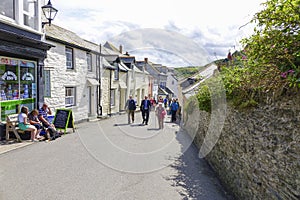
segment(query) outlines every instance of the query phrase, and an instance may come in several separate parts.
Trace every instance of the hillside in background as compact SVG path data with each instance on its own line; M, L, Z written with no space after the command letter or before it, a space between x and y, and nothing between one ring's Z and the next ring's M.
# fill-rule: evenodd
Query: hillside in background
M204 68L201 66L191 66L187 67L180 67L174 68L175 75L179 80L185 78L190 77L196 74L197 73L198 73Z

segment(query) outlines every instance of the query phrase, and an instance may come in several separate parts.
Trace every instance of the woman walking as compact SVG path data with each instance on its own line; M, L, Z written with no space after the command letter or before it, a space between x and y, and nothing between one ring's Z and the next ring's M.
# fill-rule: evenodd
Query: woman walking
M156 106L156 110L155 112L158 120L159 128L159 129L163 129L164 127L164 118L166 114L165 108L162 106L164 104L161 102L159 102L157 108Z

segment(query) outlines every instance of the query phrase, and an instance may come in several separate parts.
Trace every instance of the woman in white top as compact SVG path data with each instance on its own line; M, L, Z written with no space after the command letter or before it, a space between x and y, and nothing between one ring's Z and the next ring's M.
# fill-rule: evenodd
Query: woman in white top
M37 137L37 129L27 121L28 108L24 106L21 108L21 112L18 116L19 125L18 125L21 130L26 131L30 131L31 133L31 141L39 141L35 138Z

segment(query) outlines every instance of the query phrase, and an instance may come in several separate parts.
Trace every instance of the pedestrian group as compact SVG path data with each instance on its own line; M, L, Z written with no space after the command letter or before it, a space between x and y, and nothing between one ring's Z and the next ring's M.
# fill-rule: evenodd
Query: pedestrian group
M21 109L21 111L18 116L18 126L20 130L27 131L31 132L31 138L30 136L31 141L35 142L37 141L44 140L48 141L53 140L61 136L62 132L58 132L55 127L50 121L48 117L48 115L52 115L52 111L51 110L45 102L39 110L35 109L33 109L30 113L28 107L24 106Z
M157 118L159 129L163 129L164 127L164 120L166 115L169 114L171 115L171 122L176 122L180 120L181 116L181 107L179 104L178 99L173 98L173 99L166 97L163 99L160 95L158 98L157 103L152 97L149 101L148 96L144 96L146 97L141 101L140 108L140 109L142 116L142 120L141 124L144 125L148 125L150 113L151 110L154 110ZM136 106L136 101L132 98L131 94L126 102L125 107L128 117L128 124L134 123Z

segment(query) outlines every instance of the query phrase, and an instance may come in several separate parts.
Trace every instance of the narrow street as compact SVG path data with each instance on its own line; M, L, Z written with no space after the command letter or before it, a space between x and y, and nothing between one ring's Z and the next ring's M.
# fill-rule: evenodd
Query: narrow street
M189 136L182 131L178 125L171 123L168 115L164 130L158 130L154 117L154 112L151 111L149 125L145 126L141 125L141 114L137 111L135 123L127 125L127 115L119 115L103 120L78 124L75 133L67 134L56 140L48 143L40 142L1 154L0 159L1 166L0 171L1 188L0 195L0 200L29 200L78 199L92 200L105 199L110 200L147 199L159 199L176 200L184 199L219 200L232 199L223 189L215 175L205 161L198 158L198 150L191 142Z

